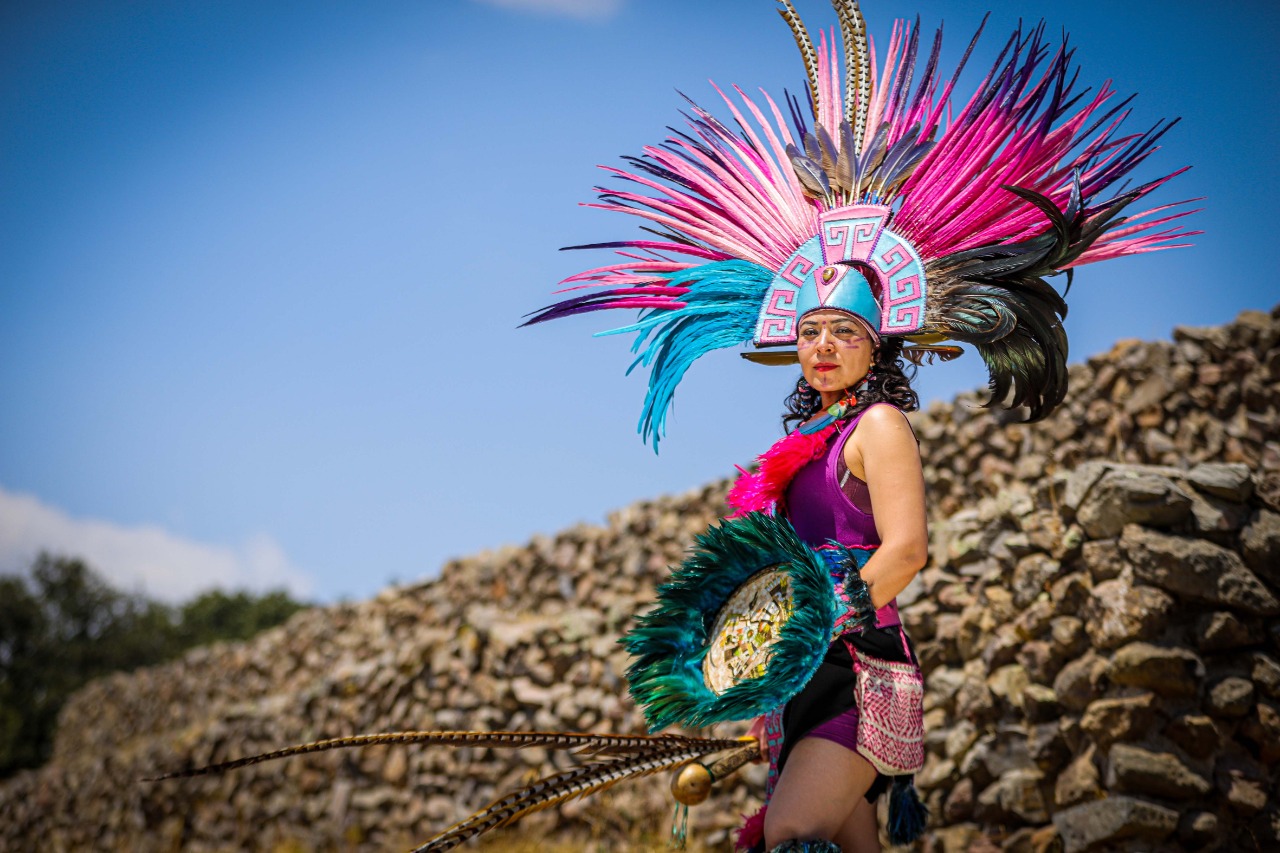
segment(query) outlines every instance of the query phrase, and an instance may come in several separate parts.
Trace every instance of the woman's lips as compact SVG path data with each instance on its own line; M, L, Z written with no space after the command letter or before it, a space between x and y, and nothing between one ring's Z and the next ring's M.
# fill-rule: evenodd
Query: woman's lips
M833 370L837 368L837 365L828 363L820 363L815 366L815 370L819 372L825 372Z

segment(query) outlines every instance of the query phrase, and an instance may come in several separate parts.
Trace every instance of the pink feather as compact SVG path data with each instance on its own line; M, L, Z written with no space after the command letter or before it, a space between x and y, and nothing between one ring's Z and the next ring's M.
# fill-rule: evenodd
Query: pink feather
M743 469L726 498L726 503L736 511L730 516L735 518L753 512L772 513L796 473L805 465L825 452L828 440L837 431L834 424L811 434L795 431L782 438L756 459L758 469L753 473Z
M1070 199L1074 172L1080 172L1081 193L1090 212L1099 208L1107 187L1157 149L1140 134L1125 134L1120 128L1129 111L1122 108L1082 137L1117 95L1109 80L1087 96L1075 101L1065 41L1055 46L1043 36L1043 26L1016 33L1003 60L990 68L966 102L957 109L951 102L957 77L922 80L923 94L913 98L904 68L915 28L908 21L896 21L881 55L869 33L870 86L863 151L884 124L890 146L918 125L918 139L936 141L903 184L880 202L896 206L891 226L928 260L990 243L1022 241L1043 233L1048 226L1041 212L1002 186L1016 186L1037 192L1064 208ZM796 142L794 128L766 91L753 100L735 85L731 93L713 85L736 122L725 123L693 104L687 136L676 135L641 152L653 171L603 167L629 186L622 189L597 188L602 198L588 205L637 217L674 232L674 240L639 239L614 243L616 263L573 275L562 283L567 288L619 288L617 307L675 307L678 294L659 291L673 274L702 262L739 258L776 271L797 248L817 233L822 202L805 194L785 149ZM1073 261L1074 266L1181 245L1173 241L1192 235L1172 222L1190 212L1181 207L1168 215L1131 216ZM818 113L812 124L837 138L844 105L843 55L834 29L817 32ZM1172 175L1129 191L1139 199L1164 184ZM1075 103L1068 115L1058 109ZM744 495L754 480L741 484Z
M744 816L745 820L743 825L735 834L734 845L736 850L746 851L764 844L764 825L767 806L766 804L751 816Z

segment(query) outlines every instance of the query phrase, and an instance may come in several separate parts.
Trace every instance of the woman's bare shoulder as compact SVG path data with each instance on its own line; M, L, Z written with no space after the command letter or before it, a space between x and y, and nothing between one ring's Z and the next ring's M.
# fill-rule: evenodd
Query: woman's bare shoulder
M874 404L865 411L843 449L845 465L855 477L867 480L864 457L868 455L883 459L886 455L903 458L915 457L918 465L918 448L913 431L904 413L893 404Z
M859 422L859 431L865 424L871 432L895 432L903 430L910 434L911 428L905 413L891 403L872 404L865 412Z

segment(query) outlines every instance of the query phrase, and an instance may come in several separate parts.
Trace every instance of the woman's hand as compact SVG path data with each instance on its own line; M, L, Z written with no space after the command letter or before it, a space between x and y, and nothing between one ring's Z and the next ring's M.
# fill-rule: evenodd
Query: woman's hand
M924 496L924 485L918 445L905 415L893 406L876 404L867 410L843 450L846 464L851 472L867 483L877 530L881 543L861 572L861 577L869 585L873 606L880 608L892 601L910 582L927 561L928 537Z
M757 757L753 760L756 763L762 763L767 760L768 753L767 748L767 742L765 732L765 717L761 716L756 719L752 725L748 733L747 737L753 737L757 740L759 753Z

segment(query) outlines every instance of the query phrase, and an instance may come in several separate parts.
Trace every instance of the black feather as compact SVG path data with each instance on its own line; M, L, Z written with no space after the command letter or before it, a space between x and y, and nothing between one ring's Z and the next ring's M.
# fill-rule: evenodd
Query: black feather
M1085 210L1080 172L1074 173L1065 210L1043 194L1019 187L1004 187L1044 213L1048 225L1042 233L1016 243L997 243L956 253L929 264L936 286L931 300L929 326L944 336L974 345L989 369L991 398L987 406L1027 407L1030 421L1043 418L1066 398L1068 342L1062 324L1068 310L1064 298L1044 279L1065 271L1068 290L1072 280L1071 266L1101 235L1123 223L1122 209L1142 194L1142 189L1130 191L1101 206Z

